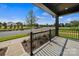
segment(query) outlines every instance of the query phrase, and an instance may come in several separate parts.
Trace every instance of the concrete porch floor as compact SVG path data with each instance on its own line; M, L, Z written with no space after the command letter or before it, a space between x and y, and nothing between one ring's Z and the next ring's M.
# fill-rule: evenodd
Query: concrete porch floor
M72 40L60 37L54 37L52 40L52 42L48 42L33 52L34 54L34 56L79 56L79 42L77 41ZM39 52L39 50L40 50L40 51ZM37 53L37 51L38 51L38 52ZM26 55L25 54L25 56L26 56Z

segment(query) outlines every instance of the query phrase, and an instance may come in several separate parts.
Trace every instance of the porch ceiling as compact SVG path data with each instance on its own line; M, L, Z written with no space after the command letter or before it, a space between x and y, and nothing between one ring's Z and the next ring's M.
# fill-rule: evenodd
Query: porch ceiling
M51 11L52 11L53 16L54 15L58 15L59 16L72 13L77 12L79 12L79 3L36 3L38 4L35 4L43 9L48 11L49 12L46 8L47 8ZM41 5L42 5L42 6L41 7Z

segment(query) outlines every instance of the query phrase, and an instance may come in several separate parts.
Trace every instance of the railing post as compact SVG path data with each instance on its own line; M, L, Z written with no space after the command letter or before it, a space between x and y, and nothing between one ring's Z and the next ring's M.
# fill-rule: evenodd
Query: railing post
M49 31L49 39L51 43L51 28Z
M33 34L34 33L30 32L30 55L33 56L32 45L33 41L31 40L33 40L32 36Z
M59 16L54 17L56 18L55 23L55 36L59 36Z

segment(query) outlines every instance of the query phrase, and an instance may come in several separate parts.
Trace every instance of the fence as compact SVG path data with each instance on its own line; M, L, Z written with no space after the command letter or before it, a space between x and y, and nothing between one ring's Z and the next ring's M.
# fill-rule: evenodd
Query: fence
M75 40L79 39L79 28L77 27L73 28L67 28L59 29L59 36L71 39L77 39Z

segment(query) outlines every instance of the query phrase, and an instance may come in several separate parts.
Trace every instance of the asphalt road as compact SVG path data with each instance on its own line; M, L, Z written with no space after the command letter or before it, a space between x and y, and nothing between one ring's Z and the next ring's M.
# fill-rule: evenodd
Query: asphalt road
M31 30L19 30L17 31L12 31L0 32L0 37L10 36L11 35L22 34L26 34L31 32ZM49 30L51 28L52 30L52 27L43 27L45 28L33 29L32 30L34 32L36 32L42 30Z

